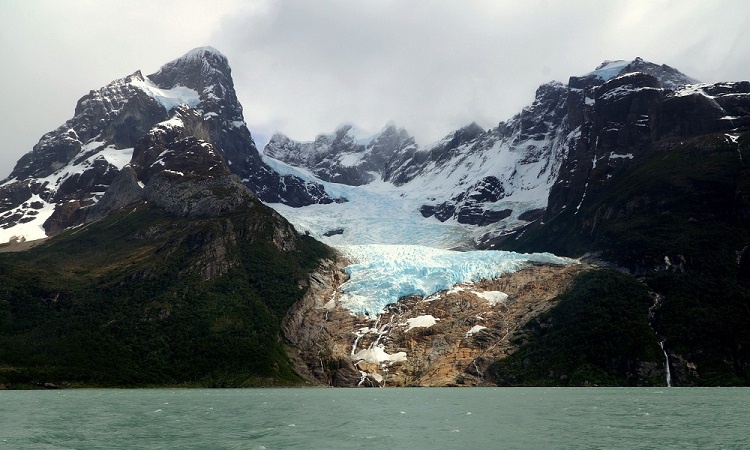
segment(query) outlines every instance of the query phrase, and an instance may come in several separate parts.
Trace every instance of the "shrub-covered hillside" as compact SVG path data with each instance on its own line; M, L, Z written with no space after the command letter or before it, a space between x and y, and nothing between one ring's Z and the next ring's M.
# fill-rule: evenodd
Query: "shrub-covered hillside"
M288 308L306 292L307 273L316 267L319 259L330 256L328 248L308 237L298 235L285 220L257 201L224 217L175 217L142 202L87 226L69 231L25 252L0 254L0 384L16 387L49 384L62 385L133 386L144 385L244 386L299 382L290 366L279 338L280 321Z

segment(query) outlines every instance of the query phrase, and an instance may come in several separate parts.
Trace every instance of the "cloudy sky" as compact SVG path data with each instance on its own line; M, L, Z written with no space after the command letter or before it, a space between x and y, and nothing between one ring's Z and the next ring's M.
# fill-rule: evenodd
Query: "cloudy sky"
M378 131L390 120L408 129L422 143L428 143L473 120L487 128L507 119L531 102L537 85L589 72L604 60L642 57L649 61L668 64L701 81L750 80L750 2L746 0L656 0L643 1L559 0L454 0L160 0L4 0L0 24L0 55L2 59L0 100L0 180L9 174L18 158L32 149L41 136L71 118L78 98L140 68L146 74L197 46L211 45L228 56L247 124L260 145L277 130L297 139L309 140L344 123L353 123L366 130Z

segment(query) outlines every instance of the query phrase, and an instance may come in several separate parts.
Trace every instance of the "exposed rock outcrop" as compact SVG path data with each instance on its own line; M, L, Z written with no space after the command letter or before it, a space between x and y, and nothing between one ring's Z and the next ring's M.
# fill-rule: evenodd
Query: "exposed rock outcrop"
M242 108L237 99L227 58L215 49L205 47L196 49L166 64L155 74L145 76L139 71L91 92L78 101L73 119L43 136L33 150L21 158L8 179L0 183L0 244L17 235L35 239L54 234L92 218L101 218L104 212L133 198L138 193L129 188L125 199L114 199L114 192L109 195L104 205L95 207L134 154L134 148L141 144L142 151L159 151L161 139L172 142L172 156L184 151L189 153L177 158L162 157L157 167L140 167L139 181L145 183L151 172L166 169L184 173L185 163L195 169L207 160L199 155L191 161L189 152L196 140L211 145L224 164L215 166L234 174L264 201L284 203L293 206L333 202L321 185L289 175L280 175L263 162L243 118ZM194 141L175 144L175 133L182 138L192 137ZM155 128L163 130L161 135L151 133ZM127 187L119 181L118 193ZM39 203L39 208L30 207L30 203ZM151 142L141 142L144 137L150 138ZM170 166L177 161L183 166ZM175 121L180 122L180 127L173 126ZM139 164L138 158L131 163Z
M313 142L303 142L295 141L279 133L273 136L263 151L266 155L295 166L308 169L322 180L356 186L372 182L379 176L385 179L393 161L407 154L412 154L417 147L414 139L403 129L389 123L380 133L370 136L363 135L361 131L350 125L341 126L333 134L320 134Z
M520 330L525 323L555 305L554 298L565 290L575 276L589 267L585 265L571 265L563 267L535 266L498 278L441 292L426 299L419 297L407 297L392 305L377 318L353 315L336 303L337 293L334 287L343 282L343 274L331 263L312 278L311 288L307 296L290 311L284 323L284 331L296 369L311 383L335 386L471 386L491 382L484 375L489 364L513 352L519 345Z

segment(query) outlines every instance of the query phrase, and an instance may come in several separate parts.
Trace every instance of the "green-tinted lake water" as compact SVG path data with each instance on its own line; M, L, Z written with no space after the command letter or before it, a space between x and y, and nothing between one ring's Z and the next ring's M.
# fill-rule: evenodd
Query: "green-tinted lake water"
M750 388L638 388L545 388L319 389L179 390L79 390L57 391L0 391L0 448L67 449L179 448L184 449L354 449L359 448L400 449L521 448L682 449L750 448Z

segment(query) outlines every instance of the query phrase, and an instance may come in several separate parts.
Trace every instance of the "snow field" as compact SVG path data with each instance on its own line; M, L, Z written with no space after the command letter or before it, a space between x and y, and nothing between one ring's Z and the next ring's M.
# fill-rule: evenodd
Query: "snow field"
M147 78L140 80L135 79L130 82L131 85L138 88L158 102L168 111L182 104L185 104L194 109L200 102L199 94L195 90L182 86L178 85L170 89L162 89L157 86Z
M42 239L47 237L46 233L43 227L44 222L51 216L55 209L55 205L45 201L35 193L32 197L21 205L5 213L9 216L19 214L23 215L21 222L10 228L0 228L0 244L4 244L14 240L21 242ZM30 208L33 203L41 203L42 207L39 209Z
M442 196L435 181L424 179L398 187L379 180L363 186L351 186L320 181L307 170L291 166L269 157L264 157L264 161L282 175L289 174L297 176L306 181L321 183L332 197L344 197L348 202L294 208L281 204L268 204L294 224L299 232L305 232L340 251L343 257L352 263L345 270L350 279L339 288L342 293L339 303L354 313L376 317L387 304L396 303L402 296L415 295L428 296L459 284L495 278L516 271L533 263L566 265L577 261L545 253L531 255L497 251L458 251L449 249L472 248L475 237L490 231L486 228L461 225L454 221L441 222L434 218L424 218L418 212L427 195ZM546 199L547 185L543 183L529 192L518 193L528 202L537 194ZM477 294L494 304L505 301L503 292ZM344 229L343 233L330 236L323 235L329 230Z

